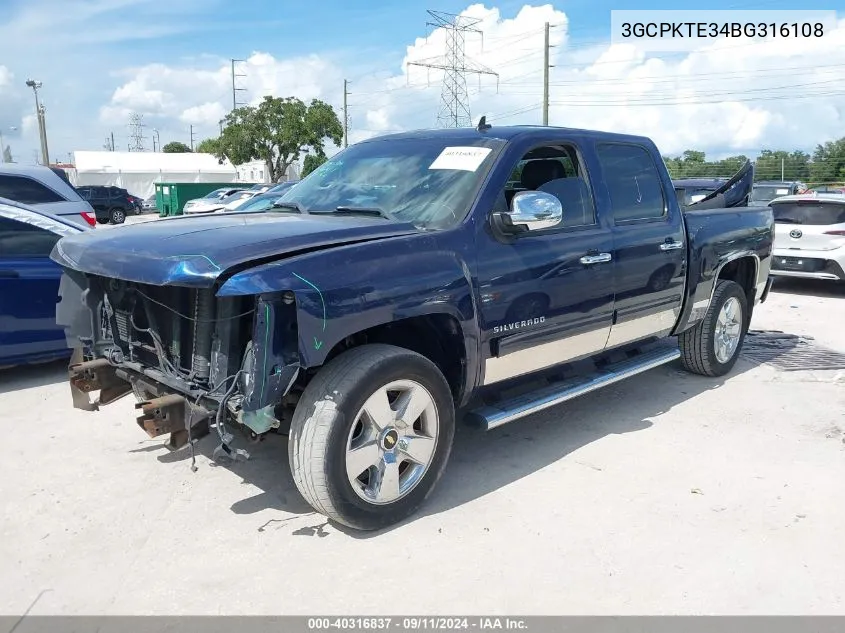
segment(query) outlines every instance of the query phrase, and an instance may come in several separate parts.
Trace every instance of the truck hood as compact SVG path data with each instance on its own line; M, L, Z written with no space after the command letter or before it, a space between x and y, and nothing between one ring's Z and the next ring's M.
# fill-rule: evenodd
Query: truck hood
M195 287L212 287L218 279L252 266L267 263L301 253L342 245L413 234L419 232L412 224L393 222L381 218L322 214L303 215L282 213L264 214L226 214L188 217L184 216L88 232L63 238L54 247L51 258L62 266L90 274L156 285L168 284Z

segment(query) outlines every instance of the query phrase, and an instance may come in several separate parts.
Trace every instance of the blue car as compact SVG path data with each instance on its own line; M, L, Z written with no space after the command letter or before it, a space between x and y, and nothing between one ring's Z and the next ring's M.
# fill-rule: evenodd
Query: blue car
M49 256L56 243L61 237L74 235L90 229L82 225L0 197L0 367L57 360L71 356L63 331L56 323L55 317L61 269Z

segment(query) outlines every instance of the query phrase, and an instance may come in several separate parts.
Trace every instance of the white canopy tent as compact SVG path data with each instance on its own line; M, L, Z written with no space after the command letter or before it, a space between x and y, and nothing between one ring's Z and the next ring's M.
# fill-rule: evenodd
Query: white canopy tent
M75 186L96 185L116 186L126 189L129 193L146 199L155 193L154 182L215 182L225 183L238 181L238 171L228 160L220 161L212 154L196 153L122 152L100 151L78 151L73 153L75 169L67 170L70 180Z

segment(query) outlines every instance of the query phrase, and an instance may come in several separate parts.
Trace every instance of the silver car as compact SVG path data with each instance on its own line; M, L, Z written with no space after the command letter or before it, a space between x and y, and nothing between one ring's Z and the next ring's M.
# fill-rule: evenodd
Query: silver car
M96 227L96 219L93 207L77 193L73 187L50 168L42 166L24 166L13 164L0 164L0 197L33 207L40 212L60 217L65 220L89 227Z

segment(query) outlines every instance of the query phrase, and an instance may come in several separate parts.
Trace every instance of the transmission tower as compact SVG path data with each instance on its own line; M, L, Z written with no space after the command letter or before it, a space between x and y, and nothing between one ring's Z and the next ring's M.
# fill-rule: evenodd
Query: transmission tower
M242 78L247 76L243 73L237 73L235 64L245 62L246 60L232 58L231 60L232 95L232 103L233 110L239 107L246 105L246 103L238 101L237 93L246 91L246 88L237 86L236 78Z
M130 121L129 125L130 131L129 137L130 135L129 151L137 152L141 152L145 151L145 146L144 142L146 137L144 136L143 132L145 125L143 122L143 115L134 112L130 114Z
M466 56L465 51L465 43L466 33L481 33L483 42L483 32L473 27L482 20L433 10L427 10L434 21L427 22L428 26L445 29L446 37L446 55L416 62L409 62L410 65L445 71L441 95L441 103L437 118L437 124L441 127L470 127L472 123L466 77L469 74L477 74L480 82L481 75L492 75L496 77L498 90L498 73Z

